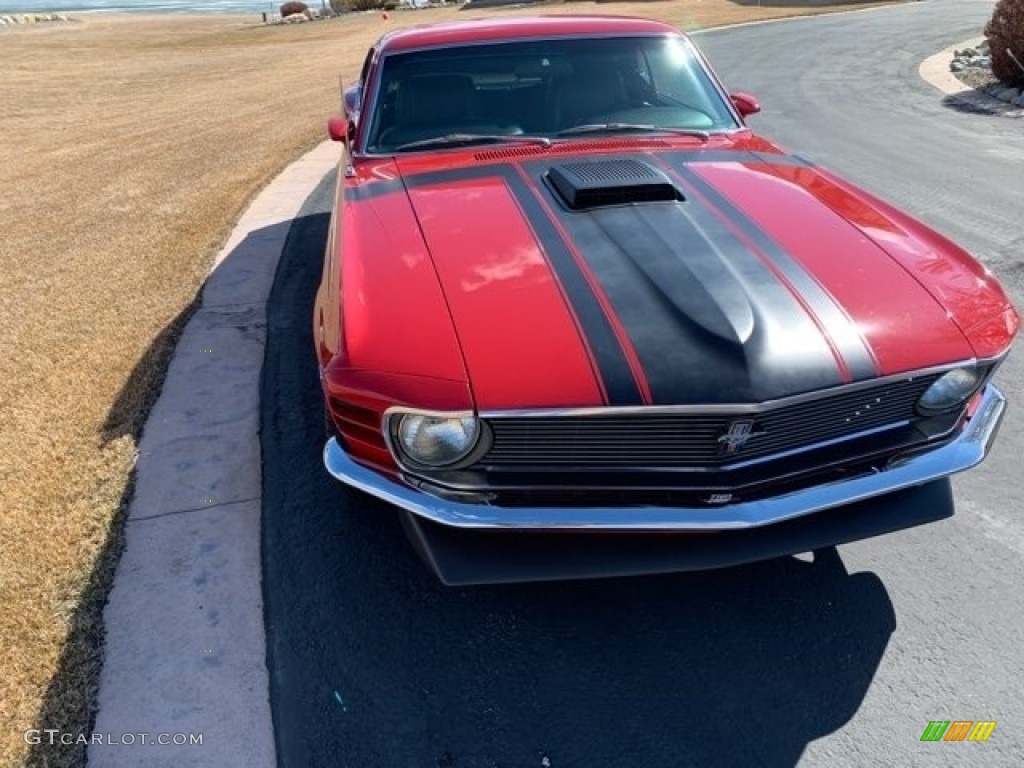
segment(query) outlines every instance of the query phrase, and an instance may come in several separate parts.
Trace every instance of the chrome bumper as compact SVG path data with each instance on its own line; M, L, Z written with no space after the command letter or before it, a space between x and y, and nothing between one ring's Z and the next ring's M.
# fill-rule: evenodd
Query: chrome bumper
M596 507L506 507L484 503L478 504L442 499L418 490L358 464L348 456L333 437L324 448L324 463L329 473L337 479L425 519L456 528L480 529L495 528L526 530L544 530L719 531L747 529L773 524L922 484L973 467L985 458L998 429L1006 404L1004 396L990 384L971 421L954 441L928 452L911 455L881 472L819 485L771 498L714 507L666 507L642 506Z

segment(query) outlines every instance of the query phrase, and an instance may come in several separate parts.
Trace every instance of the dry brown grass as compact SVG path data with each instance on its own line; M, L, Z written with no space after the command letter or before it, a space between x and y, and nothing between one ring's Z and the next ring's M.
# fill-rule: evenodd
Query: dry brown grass
M88 732L99 665L100 612L121 541L120 514L134 459L135 438L160 381L182 312L190 305L218 246L248 199L282 167L321 138L324 117L336 107L338 73L353 76L367 47L386 28L378 14L365 14L322 23L266 28L232 17L81 17L77 24L0 33L0 319L0 508L3 528L0 549L0 765L80 765L81 750L53 748L29 752L20 735L29 727ZM539 10L652 15L689 28L849 7L817 0L758 7L755 0L673 0L659 3L554 6ZM437 9L391 15L390 26L485 14Z

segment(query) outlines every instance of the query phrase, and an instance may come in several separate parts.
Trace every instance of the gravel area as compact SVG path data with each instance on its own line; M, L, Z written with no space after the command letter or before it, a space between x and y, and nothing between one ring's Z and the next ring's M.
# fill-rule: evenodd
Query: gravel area
M964 84L980 92L1000 100L1011 106L1024 108L1024 89L1010 87L999 81L992 75L989 44L987 40L973 47L956 50L950 64L950 71Z
M966 85L974 89L983 90L995 85L1000 82L987 69L975 68L971 68L954 73L957 78Z

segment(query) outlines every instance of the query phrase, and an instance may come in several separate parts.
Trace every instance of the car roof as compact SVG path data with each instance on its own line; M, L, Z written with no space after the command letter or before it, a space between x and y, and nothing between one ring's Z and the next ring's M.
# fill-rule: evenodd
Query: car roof
M470 20L409 27L386 34L378 41L383 52L477 42L567 36L652 35L681 34L675 27L655 20L633 17L586 15L554 15L550 16L524 16Z

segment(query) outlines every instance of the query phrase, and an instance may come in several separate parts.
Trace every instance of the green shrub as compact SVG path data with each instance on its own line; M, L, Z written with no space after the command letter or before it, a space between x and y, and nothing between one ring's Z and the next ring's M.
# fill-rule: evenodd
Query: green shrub
M991 49L991 66L994 77L1009 85L1024 87L1024 30L1024 0L998 0L991 18L984 30Z

